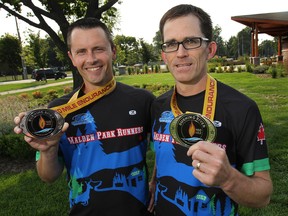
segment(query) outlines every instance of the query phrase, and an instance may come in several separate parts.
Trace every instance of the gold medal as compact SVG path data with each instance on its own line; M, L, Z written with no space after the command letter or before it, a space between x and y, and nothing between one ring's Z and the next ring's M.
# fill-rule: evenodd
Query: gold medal
M212 121L206 117L200 114L196 113L185 113L180 115L179 115L175 118L172 121L170 125L170 132L175 141L177 142L181 145L188 148L199 141L203 140L206 141L212 142L215 140L216 136L216 129Z
M184 113L180 110L177 104L176 95L176 84L174 87L174 91L172 95L170 104L172 112L175 117L172 121L170 125L170 133L175 141L181 145L188 148L192 145L202 140L212 142L216 139L216 129L213 123L215 112L217 93L217 82L214 78L209 75L207 75L206 87L204 99L203 110L203 115L198 113L188 112Z

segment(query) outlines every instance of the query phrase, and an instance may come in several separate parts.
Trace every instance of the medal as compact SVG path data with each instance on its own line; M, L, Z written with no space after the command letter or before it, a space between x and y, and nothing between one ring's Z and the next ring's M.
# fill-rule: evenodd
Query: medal
M200 114L196 113L186 113L179 115L175 118L172 121L170 125L170 132L175 141L179 143L181 145L188 148L199 141L204 140L202 141L207 141L212 142L215 140L216 136L216 129L212 121L206 117Z
M19 126L23 131L25 135L33 138L42 139L48 138L57 134L60 132L65 122L63 117L57 112L53 110L49 109L38 109L27 112L26 114L22 119Z
M177 104L176 95L176 84L174 87L174 91L171 98L170 105L172 112L175 117L170 124L170 133L175 141L181 145L188 148L192 145L201 140L206 141L213 142L216 138L216 129L213 122L215 111L217 92L217 82L214 78L209 75L207 75L206 87L202 114L190 112L183 113L180 109Z
M27 112L25 116L22 119L19 126L23 131L23 133L27 136L38 139L43 139L48 138L57 134L60 132L64 124L65 120L64 118L69 114L78 110L92 103L106 95L112 92L116 87L116 81L114 76L107 84L96 89L80 97L78 95L80 90L76 91L70 99L67 104L65 104L49 109L38 109Z

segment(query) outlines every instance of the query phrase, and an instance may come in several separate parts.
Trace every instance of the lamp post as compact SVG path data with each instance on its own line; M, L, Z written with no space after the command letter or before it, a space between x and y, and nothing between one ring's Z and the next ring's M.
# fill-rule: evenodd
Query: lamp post
M22 75L23 80L28 79L27 74L27 69L25 64L24 59L22 55L22 43L20 34L17 20L16 16L15 15L15 20L17 32L19 41L20 41L21 51L20 55L21 59L22 67L23 72Z

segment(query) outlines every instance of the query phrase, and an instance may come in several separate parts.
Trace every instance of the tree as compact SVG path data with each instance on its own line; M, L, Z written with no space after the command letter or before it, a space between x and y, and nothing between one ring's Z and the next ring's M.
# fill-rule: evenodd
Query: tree
M16 81L17 79L17 75L21 74L20 73L21 63L21 55L20 57L21 50L21 46L18 38L14 36L8 35L10 34L6 34L0 38L0 49L1 69L6 73L3 75L12 75Z
M149 44L146 42L141 38L140 41L141 48L140 50L142 57L142 63L147 64L150 62L154 62L158 60L158 55L154 52L154 48L153 45Z
M63 66L68 65L70 64L66 61L66 59L56 46L53 40L48 36L45 37L47 38L40 38L40 33L39 31L36 35L32 32L31 32L26 40L26 44L23 48L24 57L27 68L28 73L31 73L33 69L43 68L48 67L65 67Z
M273 42L272 40L264 40L259 46L259 55L263 57L270 57L274 55L277 55L277 46L278 42L276 41L279 40L274 38Z
M157 56L157 60L160 61L161 61L161 44L163 43L161 37L160 30L158 30L155 34L154 38L153 38L154 56Z
M40 32L37 33L39 34L29 34L29 38L28 42L30 47L31 53L34 57L34 61L38 68L44 68L48 66L47 63L48 50L49 46L47 42L47 40L43 39L40 38Z
M121 1L119 0L59 0L55 1L39 0L35 3L30 0L0 0L0 7L8 12L8 14L12 15L25 22L31 26L42 30L46 32L51 38L62 53L66 56L68 51L66 37L68 28L70 22L76 19L84 17L94 17L100 19L104 16L109 22L109 29L116 23L108 17L112 17L115 13L116 9L112 6L118 2L120 5ZM82 79L78 73L73 69L74 85L74 89L81 85ZM62 37L51 26L47 21L47 19L53 20L59 27ZM25 9L31 10L26 15L20 14ZM38 22L33 21L31 17L36 18ZM108 14L106 13L106 18L104 13L111 9Z
M224 56L226 55L226 51L224 41L222 37L220 35L222 31L221 27L219 25L215 25L217 26L213 27L213 36L212 40L216 42L217 44L217 50L216 54L219 56Z
M226 44L226 46L227 54L226 52L227 57L237 59L238 55L238 42L237 37L233 36L232 37L231 36Z
M238 57L241 56L245 56L243 55L249 56L251 53L251 28L249 27L247 27L243 29L237 34L238 44Z
M129 36L120 35L116 35L115 39L114 37L114 42L116 45L117 52L117 56L116 63L120 64L121 65L131 66L137 63L141 62L141 56L139 50L139 44L136 39L135 37Z
M47 61L48 67L56 66L59 67L64 67L64 66L69 64L66 60L66 59L56 46L53 40L49 37L46 38L46 43L48 44L47 57Z

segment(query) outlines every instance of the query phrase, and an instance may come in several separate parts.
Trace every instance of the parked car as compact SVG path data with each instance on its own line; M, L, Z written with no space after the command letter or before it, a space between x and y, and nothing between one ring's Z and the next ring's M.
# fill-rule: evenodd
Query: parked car
M49 79L54 78L56 80L61 78L62 79L63 79L68 76L67 75L66 73L61 71L57 71L51 68L47 68L43 69L38 69L33 71L31 77L37 81Z

